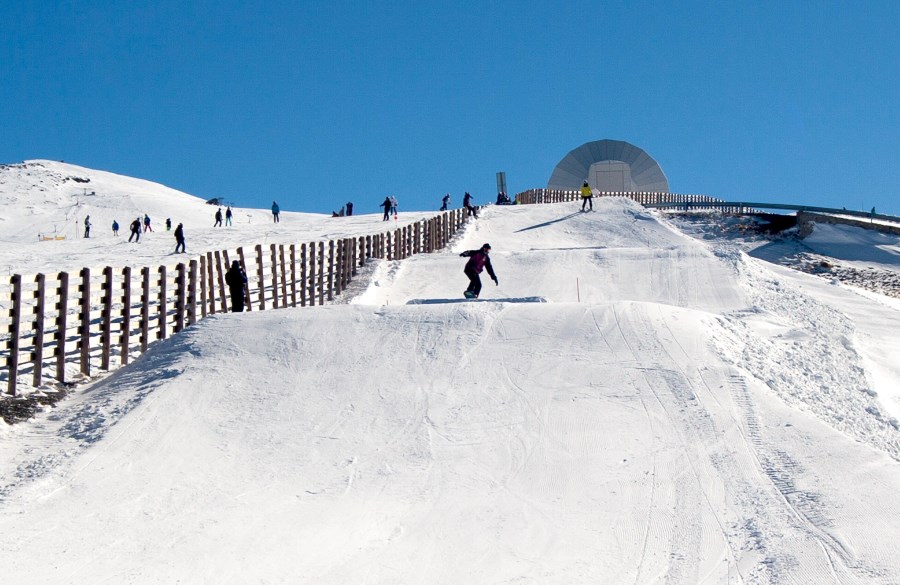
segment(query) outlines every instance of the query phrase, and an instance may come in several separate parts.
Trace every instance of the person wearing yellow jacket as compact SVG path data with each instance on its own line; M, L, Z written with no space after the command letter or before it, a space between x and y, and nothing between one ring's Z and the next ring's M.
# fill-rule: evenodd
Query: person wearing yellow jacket
M592 211L593 209L592 201L593 195L592 191L587 181L586 180L581 188L581 197L583 201L581 211L584 212L585 210L585 206L589 204L589 210Z

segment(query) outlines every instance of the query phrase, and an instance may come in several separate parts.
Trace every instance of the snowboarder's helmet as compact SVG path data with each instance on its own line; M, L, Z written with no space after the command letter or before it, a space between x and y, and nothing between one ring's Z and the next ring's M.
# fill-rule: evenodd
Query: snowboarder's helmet
M491 249L491 245L489 243L485 243L482 247L481 249L484 250L489 250Z

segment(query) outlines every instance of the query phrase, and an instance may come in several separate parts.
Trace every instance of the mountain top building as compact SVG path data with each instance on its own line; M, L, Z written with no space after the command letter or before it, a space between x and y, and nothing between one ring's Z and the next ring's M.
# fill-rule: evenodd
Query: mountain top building
M668 181L659 164L643 150L624 141L608 140L600 140L586 143L568 153L556 166L548 182L547 189L570 190L578 190L586 180L591 187L602 192L669 192Z

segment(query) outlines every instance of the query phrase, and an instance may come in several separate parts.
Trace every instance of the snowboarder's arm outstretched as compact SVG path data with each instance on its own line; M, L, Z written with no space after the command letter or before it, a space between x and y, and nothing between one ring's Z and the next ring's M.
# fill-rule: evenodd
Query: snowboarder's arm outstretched
M495 283L495 285L499 285L498 279L494 272L491 262L489 258L487 258L485 264L485 268L487 272L491 278Z

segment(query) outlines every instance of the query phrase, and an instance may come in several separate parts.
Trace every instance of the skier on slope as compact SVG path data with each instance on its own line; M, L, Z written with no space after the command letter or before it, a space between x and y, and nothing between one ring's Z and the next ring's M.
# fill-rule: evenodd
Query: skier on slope
M469 285L464 294L465 297L471 299L478 299L482 286L481 280L479 275L483 269L486 269L491 278L495 283L495 285L499 285L498 279L494 272L489 256L491 248L490 243L485 243L479 250L470 250L462 252L460 256L470 258L464 268L464 272L470 281Z

